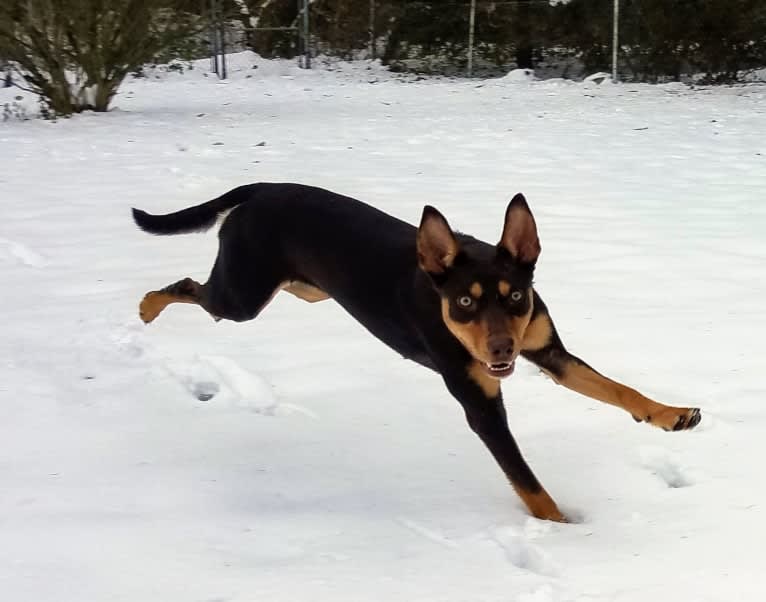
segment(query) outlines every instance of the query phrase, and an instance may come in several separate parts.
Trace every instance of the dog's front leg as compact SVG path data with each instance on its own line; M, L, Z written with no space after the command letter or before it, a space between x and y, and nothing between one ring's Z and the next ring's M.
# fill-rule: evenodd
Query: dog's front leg
M513 487L526 505L532 515L538 518L562 522L567 521L553 500L541 485L524 459L519 448L508 427L506 414L498 381L483 373L481 368L475 361L469 369L465 377L444 377L447 387L464 409L469 426L481 439L498 463Z
M636 390L603 376L564 348L545 306L537 299L538 306L524 336L521 355L539 367L557 383L586 396L621 408L631 414L636 421L645 422L669 431L674 431L694 428L700 422L701 414L699 408L675 407L661 404L643 395Z

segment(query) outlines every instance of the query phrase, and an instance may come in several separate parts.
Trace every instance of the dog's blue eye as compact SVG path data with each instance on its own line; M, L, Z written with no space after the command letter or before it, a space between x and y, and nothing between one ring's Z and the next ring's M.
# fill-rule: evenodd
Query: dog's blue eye
M464 308L468 308L472 306L474 302L473 298L469 296L462 296L457 299L457 301L458 305Z
M517 302L521 300L523 295L521 291L513 291L510 296L511 300Z

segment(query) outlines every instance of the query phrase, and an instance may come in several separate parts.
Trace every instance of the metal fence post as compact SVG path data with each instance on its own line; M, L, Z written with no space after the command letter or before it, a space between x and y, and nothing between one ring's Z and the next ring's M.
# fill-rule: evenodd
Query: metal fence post
M469 23L468 57L467 73L470 78L473 73L473 50L474 44L475 22L476 0L471 0L470 8Z
M376 43L375 22L376 0L370 0L369 11L369 52L371 60L375 60L376 56Z
M228 75L227 68L226 43L225 34L225 22L221 13L221 16L218 29L219 35L220 64L218 72L220 79L227 79Z
M210 0L209 6L211 23L210 24L211 70L217 74L220 79L227 79L227 72L225 46L225 25L220 0Z
M309 12L310 0L303 0L303 27L304 49L304 63L303 67L307 69L311 69L311 55L310 32L310 27Z
M613 23L613 37L612 60L612 82L618 82L618 57L619 35L619 0L614 0Z

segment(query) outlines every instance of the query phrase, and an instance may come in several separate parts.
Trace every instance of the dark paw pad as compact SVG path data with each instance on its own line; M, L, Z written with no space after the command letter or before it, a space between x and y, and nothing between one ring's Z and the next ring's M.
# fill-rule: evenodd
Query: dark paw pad
M693 408L684 415L680 416L673 428L674 431L689 429L691 429L698 425L701 420L701 413L699 408Z
M688 421L687 428L690 429L696 427L700 423L701 419L701 412L699 408L694 408L691 413Z

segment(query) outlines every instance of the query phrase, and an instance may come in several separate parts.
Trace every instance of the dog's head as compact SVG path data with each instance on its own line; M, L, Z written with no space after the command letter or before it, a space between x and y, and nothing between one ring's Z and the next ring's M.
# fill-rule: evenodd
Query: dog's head
M518 193L507 207L501 240L495 247L464 235L455 235L444 217L433 207L425 206L417 235L418 264L430 277L441 298L441 310L445 325L489 375L495 378L502 378L512 374L533 309L532 282L534 267L541 250L535 222L523 195Z

